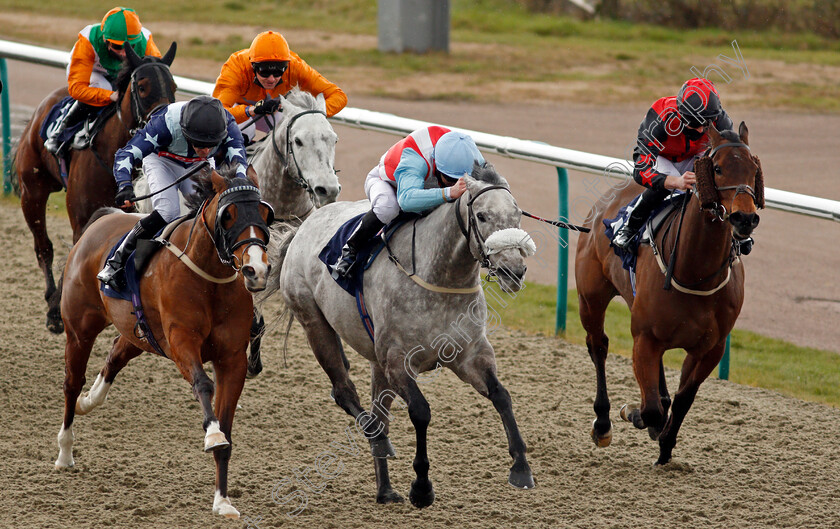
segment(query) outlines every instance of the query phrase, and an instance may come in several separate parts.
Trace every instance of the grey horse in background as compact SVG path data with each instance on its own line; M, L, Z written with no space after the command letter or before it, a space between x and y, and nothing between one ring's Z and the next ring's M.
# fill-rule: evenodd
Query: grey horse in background
M434 490L428 474L427 429L431 418L429 405L418 386L428 374L418 379L419 374L445 366L493 403L503 422L513 462L508 482L517 487L528 489L535 485L526 456L526 447L514 417L510 395L497 378L494 350L487 338L487 306L481 286L480 271L482 264L496 274L501 288L511 293L520 290L526 269L524 257L536 251L530 236L519 228L521 213L507 183L490 164L474 168L473 177L466 176L467 192L457 203L445 204L397 231L389 243L396 257L410 269L414 260L415 281L385 256L378 258L364 275L365 302L375 329L375 342L370 339L357 311L355 299L334 282L326 266L317 258L321 250L342 223L371 207L367 201L335 203L317 210L293 233L288 233L272 261L282 266L278 283L268 288L279 289L292 317L300 321L315 356L332 381L334 401L356 420L370 442L377 480L377 503L404 502L391 486L386 459L395 455L388 437L391 403L398 395L408 406L408 413L416 432L416 453L413 465L416 475L408 495L412 504L421 508L433 504ZM369 361L372 372L372 412L364 411L344 360L342 339ZM413 237L417 255L412 256Z
M324 96L320 94L316 97L296 87L280 98L283 118L248 158L259 176L262 196L275 210L275 222L284 222L298 225L318 207L335 202L341 188L334 168L335 148L338 138L327 118ZM265 325L261 310L261 297L257 297L255 307L255 318L252 325L248 366L248 378L256 377L262 370L260 347Z

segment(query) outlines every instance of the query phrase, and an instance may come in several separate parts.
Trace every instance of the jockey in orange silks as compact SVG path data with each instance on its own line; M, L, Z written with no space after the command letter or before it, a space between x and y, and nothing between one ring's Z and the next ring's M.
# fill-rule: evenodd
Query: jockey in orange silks
M45 148L55 154L60 146L57 140L67 127L78 123L93 111L116 101L117 97L114 84L125 59L125 45L130 45L138 56L150 55L158 57L162 55L153 41L151 32L142 26L138 17L134 10L122 7L116 7L107 12L100 23L87 26L80 31L77 41L72 51L67 73L69 94L76 101L62 122L56 126L45 143Z
M284 37L272 31L266 31L256 36L250 47L233 53L222 67L212 95L218 98L240 124L255 116L270 116L274 123L279 123L283 115L277 95L284 95L295 86L315 96L323 93L326 104L326 111L328 118L340 111L347 104L347 96L339 87L321 75L290 49ZM252 140L257 128L265 132L269 129L264 120L259 120L256 126L247 126L242 133Z

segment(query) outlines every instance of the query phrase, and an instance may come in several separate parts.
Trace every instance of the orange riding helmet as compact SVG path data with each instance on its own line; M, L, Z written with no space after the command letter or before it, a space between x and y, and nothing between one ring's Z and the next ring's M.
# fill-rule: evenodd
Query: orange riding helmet
M284 37L278 33L271 31L266 31L256 36L252 42L249 51L249 59L251 63L272 62L287 62L291 60L290 51L288 44Z

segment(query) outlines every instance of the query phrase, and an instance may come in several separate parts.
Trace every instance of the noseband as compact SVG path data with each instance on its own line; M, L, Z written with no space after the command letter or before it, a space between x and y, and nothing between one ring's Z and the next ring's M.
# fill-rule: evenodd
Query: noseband
M749 195L752 199L754 204L757 206L755 191L752 187L746 184L742 184L730 186L724 186L720 187L714 184L714 189L718 192L717 201L713 202L708 208L701 204L701 209L707 209L719 220L724 221L728 219L730 215L721 201L720 192L734 189L735 193L732 199L732 205L738 195L743 193ZM708 152L707 156L712 159L719 150L726 147L732 147L736 148L741 147L745 148L750 152L750 148L747 144L740 142L727 142L716 146ZM714 182L714 174L712 178ZM713 163L713 168L716 167Z
M289 158L294 162L295 172L289 171L289 175L295 184L304 189L310 194L314 204L318 204L314 191L306 179L303 175L298 163L291 141L290 134L294 122L301 117L308 114L321 114L326 118L325 112L319 110L311 109L300 112L291 117L286 128L286 136L285 145L286 149L285 156L279 149L274 131L271 134L273 147L275 152L283 165L289 167L287 162Z

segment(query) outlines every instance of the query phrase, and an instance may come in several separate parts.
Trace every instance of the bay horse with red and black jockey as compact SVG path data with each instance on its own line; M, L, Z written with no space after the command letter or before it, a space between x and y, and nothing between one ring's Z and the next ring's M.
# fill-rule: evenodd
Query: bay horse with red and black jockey
M57 468L73 467L73 422L76 414L83 415L102 404L117 374L129 361L144 352L155 352L173 360L183 377L189 382L203 412L204 451L213 451L216 467L214 512L227 517L239 517L239 512L232 506L227 493L228 464L231 454L231 430L237 403L244 385L247 367L247 349L253 311L252 293L265 289L269 268L266 250L273 213L270 206L261 199L254 170L249 168L248 178L226 179L214 171L199 178L197 192L188 200L194 217L179 224L167 239L168 243L151 257L138 282L142 310L136 310L134 302L105 296L96 277L111 249L141 216L109 208L98 211L71 251L64 271L61 310L66 330L64 420L58 436L60 452L55 464ZM96 337L111 323L119 333L103 367L89 391L81 396L87 363ZM215 376L215 387L202 366L211 361ZM145 315L145 327L135 315L136 311ZM215 407L210 405L215 391Z
M38 263L46 282L45 298L48 304L47 329L58 334L64 330L60 314L60 289L56 288L52 267L54 253L52 244L47 233L46 216L46 204L50 194L66 189L66 206L75 242L93 214L99 208L113 205L117 189L112 170L115 152L127 143L135 129L140 128L155 111L175 101L175 83L169 68L175 56L176 46L174 42L162 58L147 56L139 58L130 46L126 46L126 63L116 82L119 96L115 111L92 139L89 147L81 150L71 150L67 156L67 172L66 181L62 178L58 159L44 148L44 142L39 133L43 121L55 103L69 94L66 86L54 91L40 103L22 134L14 156L14 173L19 182L22 212L34 239L34 247Z
M763 176L759 159L749 151L747 126L742 121L738 131L717 131L712 124L708 130L710 149L694 163L698 189L687 195L682 221L679 210L671 214L671 229L663 229L652 241L656 248L640 244L636 266L636 288L635 297L628 273L603 233L602 219L611 218L641 190L635 185L612 188L594 207L587 222L593 231L581 234L578 244L575 270L582 323L587 333L586 344L597 372L597 391L594 407L596 415L591 434L597 446L609 446L612 435L605 371L608 343L604 328L605 311L613 296L621 295L630 307L633 344L633 368L641 393L641 408L627 411L622 407L621 416L639 429L647 428L651 438L659 442L660 452L656 464L661 465L670 461L678 432L702 382L709 376L722 357L726 340L740 312L744 297L744 268L739 256L740 242L748 238L760 220L755 210L764 206ZM662 358L665 350L682 347L686 352L678 389L672 402L666 386ZM672 264L672 274L668 289L664 289L666 270Z

